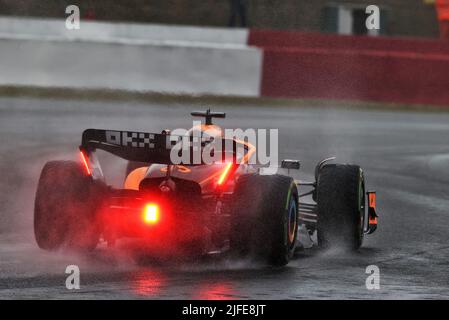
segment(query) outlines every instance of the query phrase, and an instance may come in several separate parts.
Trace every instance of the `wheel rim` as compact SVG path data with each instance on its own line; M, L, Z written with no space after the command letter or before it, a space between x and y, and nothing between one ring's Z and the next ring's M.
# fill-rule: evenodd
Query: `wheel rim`
M297 222L297 212L295 200L293 197L290 201L290 203L288 211L288 236L289 242L291 245L295 241Z

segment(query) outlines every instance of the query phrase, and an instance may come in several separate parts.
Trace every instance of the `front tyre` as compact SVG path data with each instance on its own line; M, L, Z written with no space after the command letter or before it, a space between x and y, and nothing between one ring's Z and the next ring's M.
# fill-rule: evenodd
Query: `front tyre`
M323 248L340 247L347 250L357 250L362 244L364 236L365 200L365 188L363 171L359 166L342 164L330 164L324 166L319 173L317 183L317 188L316 192L318 209L318 217L317 230L318 246Z

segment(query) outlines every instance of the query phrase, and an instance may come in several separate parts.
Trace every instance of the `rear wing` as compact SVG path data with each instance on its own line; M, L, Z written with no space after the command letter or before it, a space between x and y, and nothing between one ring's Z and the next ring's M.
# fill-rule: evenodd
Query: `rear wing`
M88 129L83 132L80 150L89 154L98 149L108 152L126 160L144 162L151 162L165 164L170 164L170 154L171 148L167 147L168 135L151 133L108 130Z
M209 144L213 142L214 138L210 137L178 136L167 134L108 130L88 129L83 132L80 150L85 153L87 157L97 149L103 150L126 160L133 161L163 164L173 164L171 157L174 147L180 142L184 143L187 138L190 145L185 148L179 150L178 157L188 160L177 164L203 164L203 158L197 159L196 155L200 152L201 155L203 150ZM238 143L236 141L227 139L221 139L221 150L226 151L222 153L222 161L235 161ZM189 152L189 157L182 157L182 152Z

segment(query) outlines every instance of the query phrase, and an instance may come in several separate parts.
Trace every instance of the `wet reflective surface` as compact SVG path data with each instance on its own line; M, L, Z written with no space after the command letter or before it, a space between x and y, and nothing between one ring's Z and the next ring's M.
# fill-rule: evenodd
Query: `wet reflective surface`
M449 228L447 224L449 201L449 113L394 112L345 110L313 107L307 108L244 105L224 106L209 106L214 110L227 111L227 119L218 122L232 128L279 128L280 158L300 159L302 178L311 180L315 163L325 157L335 155L339 162L357 163L364 167L368 189L378 190L379 230L367 239L358 253L344 254L336 250L329 252L310 251L300 252L285 269L270 268L247 261L231 261L218 256L196 261L187 261L181 257L151 257L137 260L133 245L123 242L114 249L109 249L103 244L89 256L60 253L48 253L38 249L33 239L32 224L34 194L40 170L46 161L56 159L76 159L82 131L88 127L124 130L159 131L167 127L189 128L192 124L189 111L204 107L193 103L157 102L152 103L96 102L26 98L0 98L0 169L2 173L0 184L0 298L65 298L88 299L94 298L153 299L235 299L258 298L262 299L353 298L447 298L449 294ZM123 177L125 163L106 157L104 169L110 183L118 184ZM65 267L72 264L79 265L81 273L81 290L65 289ZM369 264L380 267L380 290L366 290L366 268Z

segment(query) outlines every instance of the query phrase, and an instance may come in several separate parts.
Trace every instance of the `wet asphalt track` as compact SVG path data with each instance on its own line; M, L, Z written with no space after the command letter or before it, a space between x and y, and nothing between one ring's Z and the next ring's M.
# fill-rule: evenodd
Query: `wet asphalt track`
M37 179L43 164L50 159L76 158L82 130L89 127L159 131L166 127L190 127L189 111L205 107L201 105L173 103L141 103L87 102L22 98L0 98L0 298L71 298L82 299L99 298L201 299L258 298L262 299L345 298L449 298L449 113L433 113L339 110L320 108L307 108L240 106L210 106L228 112L227 127L280 128L280 157L301 159L304 177L309 178L316 161L329 155L336 155L339 161L358 163L365 169L368 187L378 191L378 209L381 214L379 232L368 238L360 252L347 255L337 251L324 253L311 251L301 253L284 269L273 269L255 265L245 261L230 261L213 259L197 264L175 261L135 263L125 243L120 249L109 250L102 246L89 257L40 251L35 245L32 232L32 210ZM81 291L68 291L65 287L65 267L70 264L79 265L81 270ZM365 288L365 267L375 264L381 269L380 290L370 291Z

